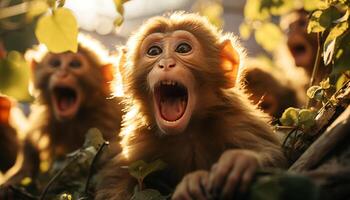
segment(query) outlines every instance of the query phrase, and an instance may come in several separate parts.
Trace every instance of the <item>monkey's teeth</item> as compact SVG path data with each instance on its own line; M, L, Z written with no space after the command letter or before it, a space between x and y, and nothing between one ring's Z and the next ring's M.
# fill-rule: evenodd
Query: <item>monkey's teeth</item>
M177 82L169 80L165 80L167 81L161 81L161 84L164 85L170 85L174 86L177 85Z

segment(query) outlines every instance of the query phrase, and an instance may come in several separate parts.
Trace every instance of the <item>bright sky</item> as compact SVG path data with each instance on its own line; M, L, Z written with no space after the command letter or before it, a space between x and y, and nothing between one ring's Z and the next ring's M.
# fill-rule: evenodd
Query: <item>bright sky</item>
M82 28L89 31L95 31L100 34L107 34L113 31L114 28L113 23L114 19L120 15L115 11L113 0L67 0L65 6L73 10L74 11L81 29ZM172 10L178 8L191 1L192 0L132 0L124 4L125 12L125 21L141 18L147 17L164 12L165 11Z

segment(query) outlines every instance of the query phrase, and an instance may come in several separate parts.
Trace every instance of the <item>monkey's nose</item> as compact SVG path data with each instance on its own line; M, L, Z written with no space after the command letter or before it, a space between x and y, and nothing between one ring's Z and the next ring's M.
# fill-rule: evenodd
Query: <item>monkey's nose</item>
M62 69L58 71L57 74L59 77L64 78L68 76L68 72L66 70Z
M159 61L159 68L164 69L168 69L172 68L176 66L176 63L174 59L170 58L166 59L163 59Z

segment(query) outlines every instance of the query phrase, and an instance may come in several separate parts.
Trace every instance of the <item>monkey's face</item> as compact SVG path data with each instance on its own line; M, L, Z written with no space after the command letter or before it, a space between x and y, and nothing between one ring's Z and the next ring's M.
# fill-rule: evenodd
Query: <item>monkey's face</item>
M287 45L291 53L294 58L296 65L304 68L309 74L312 72L313 64L315 59L317 47L317 40L314 34L307 34L307 23L308 19L306 13L296 12L293 21L289 25Z
M46 76L46 86L42 85L38 87L45 91L45 96L49 104L52 109L56 119L60 120L64 120L73 118L78 112L84 98L82 89L78 81L78 77L84 76L85 73L87 73L89 66L88 61L83 54L79 53L67 53L55 54L49 53L43 60L41 65L41 69L36 70L37 79L42 80L43 78L38 77L42 72L42 76ZM45 80L40 82L44 84Z
M150 66L150 70L147 76L147 83L151 91L153 104L154 116L158 126L164 134L178 134L185 130L195 109L196 102L198 97L196 87L197 87L195 79L191 70L188 66L191 66L191 61L196 60L193 58L202 56L199 49L200 45L197 39L188 31L178 30L171 33L153 33L147 36L143 41L141 45L141 53L139 66Z

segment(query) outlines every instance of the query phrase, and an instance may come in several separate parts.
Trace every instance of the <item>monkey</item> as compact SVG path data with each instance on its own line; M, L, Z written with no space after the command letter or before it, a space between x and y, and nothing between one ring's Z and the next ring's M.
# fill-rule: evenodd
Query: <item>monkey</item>
M308 77L312 76L314 65L316 59L318 44L318 39L316 34L312 33L308 34L307 29L309 13L303 9L299 9L292 12L282 17L281 22L281 27L285 30L287 37L287 47L293 58L297 67L301 67L305 70ZM319 83L323 79L330 73L330 69L324 66L323 62L321 62L318 71L315 75L315 84Z
M290 107L297 107L301 106L302 102L298 96L299 92L297 86L294 86L293 82L288 79L286 74L280 69L278 67L274 68L260 64L254 61L250 61L250 64L247 63L241 74L240 79L240 83L242 84L242 88L246 90L250 100L255 104L259 106L263 111L267 113L275 119L279 119L286 108Z
M17 174L19 178L15 178L13 182L23 177L32 177L34 180L42 171L46 172L53 163L64 160L66 155L82 147L87 131L91 128L98 128L102 133L105 140L109 141L112 148L111 155L118 152L119 141L118 134L120 129L122 113L121 97L111 97L114 74L113 76L114 65L110 61L109 53L99 42L85 35L80 34L78 38L78 49L76 53L71 52L55 53L49 52L42 44L26 52L26 58L30 63L32 70L32 92L36 98L36 102L29 118L31 125L24 143L24 160L21 170Z
M164 174L160 172L156 176L160 181L171 188L177 187L173 197L175 199L190 195L195 198L203 196L199 189L202 185L199 180L208 180L206 190L212 192L221 187L225 186L222 194L228 197L234 189L238 180L243 180L242 185L246 185L252 178L254 172L257 167L276 166L284 166L285 158L281 150L280 143L268 123L269 117L251 104L243 93L235 87L239 67L243 58L242 49L238 43L237 39L230 34L223 34L203 17L196 14L176 12L167 16L157 16L146 21L127 41L124 71L126 78L124 98L126 113L123 119L123 126L120 134L122 138L121 143L123 150L109 162L101 172L101 181L98 185L95 199L130 199L134 188L137 183L123 166L128 166L135 161L142 160L148 162L159 159L168 164ZM152 181L146 179L146 188L152 186ZM227 182L223 179L228 176Z

